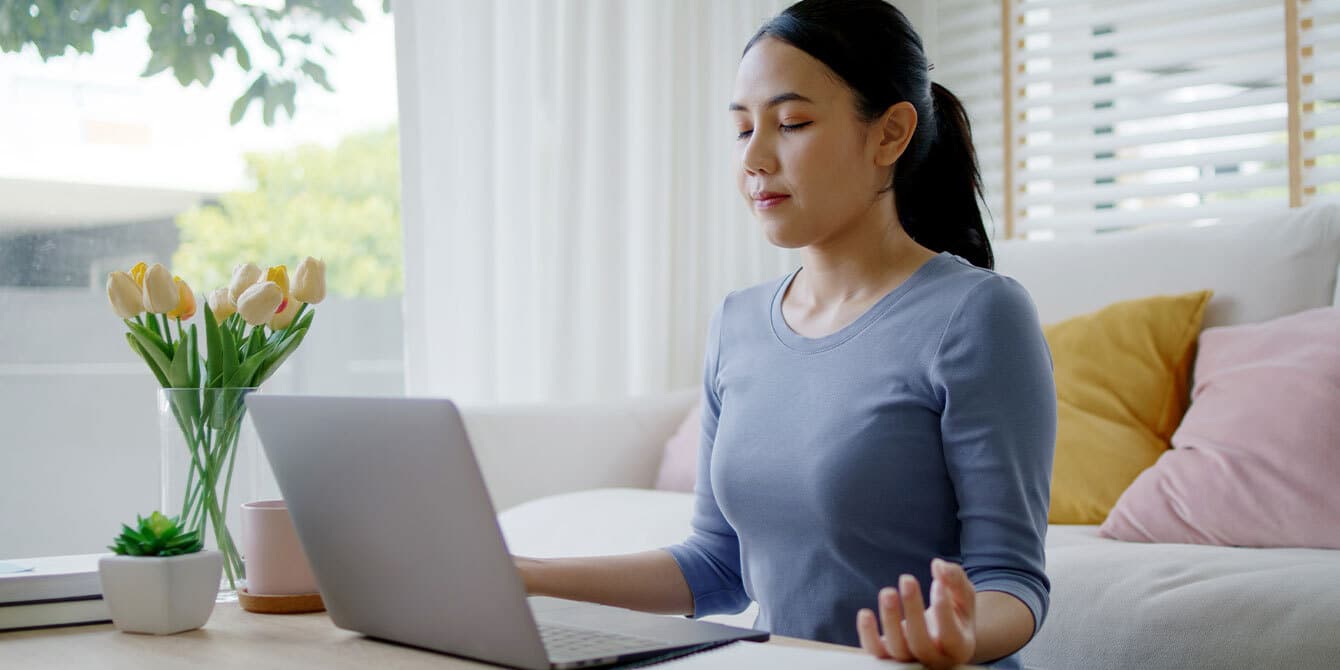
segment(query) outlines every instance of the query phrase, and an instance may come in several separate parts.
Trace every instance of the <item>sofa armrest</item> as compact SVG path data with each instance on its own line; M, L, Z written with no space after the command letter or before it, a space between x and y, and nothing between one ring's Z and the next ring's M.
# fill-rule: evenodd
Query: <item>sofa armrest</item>
M695 388L605 403L562 404L552 403L523 405L462 407L461 412L495 509L499 512L529 500L560 493L607 487L652 488L667 439L672 435L701 392Z

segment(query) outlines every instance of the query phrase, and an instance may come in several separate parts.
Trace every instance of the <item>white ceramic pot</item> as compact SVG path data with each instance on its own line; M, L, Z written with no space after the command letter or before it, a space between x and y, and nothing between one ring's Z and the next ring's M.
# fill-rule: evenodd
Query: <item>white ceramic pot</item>
M222 574L222 554L215 550L204 550L196 553L167 557L106 556L99 560L99 574L103 595L116 628L125 632L165 635L196 629L203 626L213 612Z

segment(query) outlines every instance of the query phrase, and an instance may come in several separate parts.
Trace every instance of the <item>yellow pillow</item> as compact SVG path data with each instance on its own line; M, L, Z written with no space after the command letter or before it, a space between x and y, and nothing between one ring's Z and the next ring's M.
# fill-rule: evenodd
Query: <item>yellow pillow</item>
M1203 316L1212 291L1201 291L1175 296L1160 296L1114 303L1102 309L1043 328L1053 358L1058 404L1058 421L1049 522L1065 524L1101 524L1123 491L1170 446L1169 440L1189 405L1188 380Z

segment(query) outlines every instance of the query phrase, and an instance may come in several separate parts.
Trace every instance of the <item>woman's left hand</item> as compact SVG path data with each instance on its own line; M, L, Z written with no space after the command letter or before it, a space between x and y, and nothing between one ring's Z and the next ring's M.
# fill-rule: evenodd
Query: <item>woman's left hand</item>
M961 566L936 558L931 563L932 582L930 608L925 608L919 584L913 575L904 575L900 578L898 588L886 587L879 592L880 623L870 609L858 611L857 626L861 647L878 658L889 658L904 662L918 662L933 670L945 669L969 662L975 650L975 616L976 592ZM884 634L880 635L881 624Z

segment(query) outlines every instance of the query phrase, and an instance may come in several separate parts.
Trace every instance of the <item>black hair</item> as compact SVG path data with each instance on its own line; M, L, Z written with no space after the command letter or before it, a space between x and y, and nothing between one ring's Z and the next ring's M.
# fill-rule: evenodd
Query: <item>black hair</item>
M917 110L918 124L904 153L899 157L889 189L893 190L901 224L910 237L930 250L951 252L980 267L993 269L994 259L977 200L982 193L980 174L972 142L968 117L960 101L948 89L931 81L930 68L919 36L905 16L885 0L800 0L761 27L744 48L745 54L760 40L769 36L802 50L828 67L854 91L858 113L867 123L878 118L893 105L907 100Z

